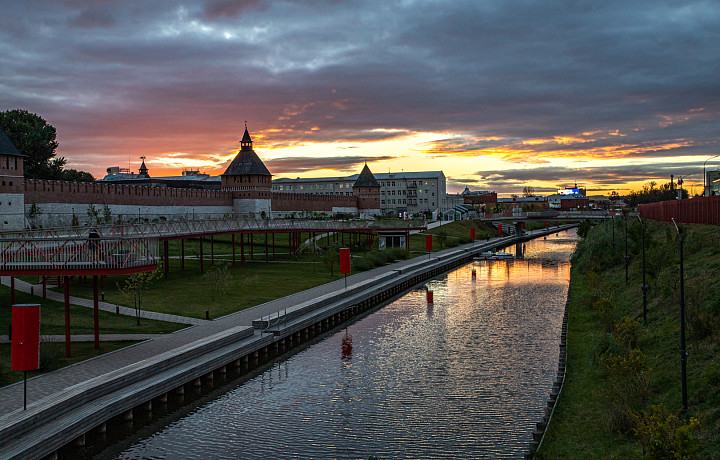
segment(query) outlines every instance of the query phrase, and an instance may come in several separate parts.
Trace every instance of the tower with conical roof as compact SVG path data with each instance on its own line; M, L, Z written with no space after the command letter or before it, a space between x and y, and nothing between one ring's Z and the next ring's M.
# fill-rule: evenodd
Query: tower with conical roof
M366 163L353 186L353 194L357 199L357 206L361 218L371 217L380 214L380 184L373 175Z
M150 178L148 171L148 169L146 166L144 161L147 157L143 156L141 157L140 157L142 161L139 171L138 177L141 178Z
M233 196L233 211L240 214L251 214L256 216L264 214L269 217L271 212L272 184L272 175L253 149L253 143L246 125L243 137L240 142L241 147L237 154L226 170L221 176L221 190L232 192Z

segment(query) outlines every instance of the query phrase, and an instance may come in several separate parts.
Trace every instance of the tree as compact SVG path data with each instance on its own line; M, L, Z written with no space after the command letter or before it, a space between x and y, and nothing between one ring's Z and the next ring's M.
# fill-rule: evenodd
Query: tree
M447 242L448 237L447 232L443 229L442 229L438 231L436 235L439 243L440 248L444 248Z
M203 276L203 278L209 281L211 286L211 300L214 302L217 296L226 293L234 276L231 274L229 263L222 261L220 261L211 267Z
M146 291L155 279L159 277L160 271L156 269L155 271L141 272L132 274L127 277L123 286L116 282L116 285L123 295L134 300L136 313L137 325L140 325L140 315L142 300L144 296L144 291Z
M338 244L336 243L329 246L326 251L323 258L323 262L330 271L330 275L334 277L334 273L335 265L341 260L339 259Z
M94 177L89 173L72 169L64 170L67 160L63 157L55 158L55 151L59 145L56 139L56 129L40 116L21 109L15 109L0 112L0 126L9 139L22 154L26 156L24 160L24 176L28 178L81 181L95 181Z
M535 196L535 192L534 187L530 186L525 186L523 189L523 196L528 197L530 197Z
M651 181L643 186L642 190L630 193L627 197L627 204L633 208L640 204L657 202L662 201L668 201L677 199L677 190L672 183L666 183L657 188L657 182ZM681 189L682 199L688 198L687 190Z
M47 173L50 160L54 158L58 143L56 139L56 129L39 116L26 110L17 109L0 112L0 126L21 154L28 156L24 161L24 173L27 178L41 178Z

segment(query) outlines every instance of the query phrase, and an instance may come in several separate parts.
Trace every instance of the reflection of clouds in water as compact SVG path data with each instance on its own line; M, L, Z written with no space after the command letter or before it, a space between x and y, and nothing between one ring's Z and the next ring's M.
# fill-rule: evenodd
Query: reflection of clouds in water
M193 413L173 422L148 439L138 440L121 458L175 457L212 458L233 456L239 452L247 458L365 458L368 452L387 458L493 458L521 456L536 421L540 420L558 360L558 340L569 277L568 258L574 243L531 241L525 247L535 258L508 262L484 261L467 265L435 279L337 333L287 359L282 374L275 368L241 385ZM427 304L425 287L434 290L434 304Z

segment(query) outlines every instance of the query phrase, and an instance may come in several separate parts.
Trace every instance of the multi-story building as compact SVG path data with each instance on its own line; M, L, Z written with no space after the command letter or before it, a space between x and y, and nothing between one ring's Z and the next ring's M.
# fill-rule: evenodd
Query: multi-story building
M428 171L424 172L373 173L380 185L380 209L382 214L397 214L406 212L413 215L428 211L434 213L439 214L447 208L446 191L446 179L443 171ZM272 192L299 193L330 195L343 195L352 196L354 186L359 174L349 176L341 177L307 178L282 178L273 180Z

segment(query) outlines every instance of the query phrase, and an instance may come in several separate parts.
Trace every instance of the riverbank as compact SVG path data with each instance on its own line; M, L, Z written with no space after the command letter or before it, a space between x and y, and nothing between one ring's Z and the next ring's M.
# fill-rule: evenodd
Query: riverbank
M720 235L716 226L687 225L681 227L684 237L684 284L687 331L687 380L688 412L681 414L680 297L679 243L675 226L646 220L645 250L647 295L647 323L643 322L642 263L642 227L636 217L628 221L627 244L629 259L627 283L625 272L625 221L608 222L593 228L579 244L573 257L572 280L569 293L567 348L567 375L553 418L538 452L536 459L577 458L674 458L720 458L720 364L717 359L720 347L720 281L716 274L720 266Z
M398 295L420 282L472 260L474 255L492 246L499 247L515 243L519 239L508 237L489 243L441 251L426 260L410 260L351 276L347 286L340 280L145 342L29 380L28 393L32 398L27 411L22 411L22 385L13 385L0 389L0 443L6 444L0 450L0 456L12 458L42 457L72 440L84 443L84 433L96 427L103 429L105 421L116 416L132 417L134 407L149 407L154 399L166 400L169 392L182 391L184 385L201 385L201 380L212 381L214 372L224 373L229 364L238 365L278 349L285 350L338 325L357 314ZM542 231L521 239L542 236ZM254 327L257 318L266 318ZM553 234L562 228L546 231ZM33 395L42 395L37 401Z

